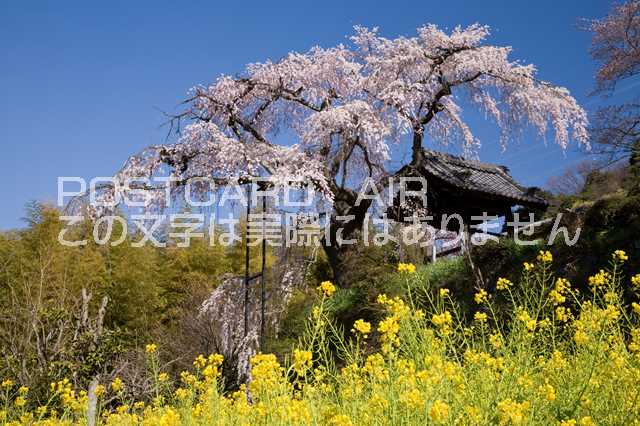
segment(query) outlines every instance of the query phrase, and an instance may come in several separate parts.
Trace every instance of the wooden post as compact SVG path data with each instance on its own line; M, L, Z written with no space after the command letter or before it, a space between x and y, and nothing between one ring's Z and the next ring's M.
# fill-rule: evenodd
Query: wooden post
M477 267L473 261L472 257L471 248L471 234L469 224L465 223L463 228L462 233L463 252L466 253L469 264L475 277L476 283L478 289L484 289L485 285L481 270Z
M266 198L267 197L263 196L262 203L262 217L263 221L262 225L262 249L261 282L261 308L260 331L260 348L262 352L264 350L265 328L265 301L266 297L265 282L266 256L266 249L265 226L266 204Z
M97 403L98 397L96 394L96 389L99 383L97 376L90 382L87 397L88 400L87 405L87 426L96 426L97 408Z
M249 186L247 190L246 224L245 229L245 267L244 290L244 337L246 337L248 333L249 297L249 279L250 281L249 273L250 251L249 243L248 239L249 229L249 217L251 209L251 187L252 183L249 183Z

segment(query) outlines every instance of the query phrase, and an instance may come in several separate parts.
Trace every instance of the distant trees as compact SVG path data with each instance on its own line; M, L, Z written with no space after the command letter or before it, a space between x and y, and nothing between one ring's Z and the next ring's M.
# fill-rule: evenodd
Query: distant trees
M621 105L609 106L600 109L593 115L591 132L593 136L593 152L602 156L610 164L626 159L637 158L640 152L640 102L633 102Z
M574 195L580 193L590 199L596 199L612 189L625 187L632 193L640 192L640 97L621 105L610 105L601 108L592 115L590 129L592 152L600 158L595 162L589 161L567 168L562 174L549 178L546 187L555 194ZM611 95L621 81L636 76L640 73L640 0L631 0L613 6L609 14L604 18L587 22L584 28L593 33L591 51L591 55L600 65L595 75L596 85L595 94ZM628 161L627 165L608 168L623 161Z
M576 194L582 190L589 175L592 172L597 168L594 162L587 160L576 165L566 168L561 174L550 177L545 185L553 194Z
M640 72L640 1L632 0L614 6L607 17L587 23L587 27L593 34L591 53L593 58L601 64L596 74L596 86L597 92L611 93L623 79L635 76ZM604 107L594 115L591 128L594 152L603 156L609 164L628 159L636 165L640 156L640 98L636 100L622 105ZM631 172L638 173L635 167Z
M88 239L88 244L81 247L69 247L59 244L57 237L63 226L56 209L35 203L28 208L27 227L18 231L0 232L0 376L12 379L31 388L33 396L43 395L51 382L67 376L84 388L96 375L107 376L135 359L125 354L140 344L175 334L168 333L168 328L176 327L176 319L182 316L185 303L190 302L193 310L194 303L216 287L219 275L234 271L229 250L239 250L235 247L211 246L205 241L193 242L189 248L178 248L169 240L168 249L159 249L149 246L131 248L132 235L122 244L114 247L94 244L89 222L74 229L70 239Z
M104 263L94 245L81 249L65 247L58 243L57 236L61 225L56 211L34 203L30 209L28 217L29 226L26 230L0 234L0 333L0 374L19 380L32 388L35 395L44 394L49 382L65 375L85 385L84 373L94 374L108 363L103 353L115 354L113 348L103 352L113 334L107 332L101 333L103 338L98 341L89 336L89 309L92 321L98 310L104 287ZM85 344L88 338L94 343L90 346ZM88 313L84 322L82 312ZM96 362L99 358L106 362ZM90 292L94 297L88 299Z
M602 64L596 74L597 89L602 90L613 90L619 81L637 74L640 70L640 0L631 0L614 6L608 16L599 20L595 20L589 23L588 27L593 33L591 52L593 58Z

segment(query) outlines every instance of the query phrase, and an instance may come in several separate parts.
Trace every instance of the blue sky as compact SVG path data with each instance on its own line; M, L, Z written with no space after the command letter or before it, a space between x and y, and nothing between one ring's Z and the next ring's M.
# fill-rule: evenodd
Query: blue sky
M588 53L590 35L577 29L579 18L603 17L609 9L610 1L413 1L318 1L308 2L242 1L174 2L157 1L89 2L83 1L41 2L4 0L0 6L0 137L2 165L0 169L0 230L22 226L23 206L30 200L55 201L58 176L112 176L126 158L146 145L162 142L167 130L158 127L164 121L160 110L173 111L192 85L210 82L223 73L233 74L241 71L246 63L278 58L292 50L304 51L314 45L331 46L345 41L354 25L379 26L384 36L413 35L418 26L430 22L446 28L478 22L492 26L491 43L514 46L513 58L536 64L541 78L568 88L589 111L595 109L603 100L590 96L595 66ZM501 154L495 129L472 113L468 123L483 143L480 159L508 165L516 178L525 184L543 186L547 178L584 157L572 147L564 154L557 146L527 137ZM628 82L620 88L621 98L638 89Z

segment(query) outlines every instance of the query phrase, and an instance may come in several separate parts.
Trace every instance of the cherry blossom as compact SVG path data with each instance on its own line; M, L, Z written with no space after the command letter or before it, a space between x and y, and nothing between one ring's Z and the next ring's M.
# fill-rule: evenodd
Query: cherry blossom
M591 51L593 58L603 63L595 76L600 89L611 89L620 80L640 72L640 1L632 0L614 6L610 14L602 19L589 22L586 28L593 32L592 47Z
M387 168L392 150L409 141L412 155L410 165L419 165L424 142L461 146L465 155L475 155L480 142L464 119L464 108L474 107L485 113L501 130L503 146L530 127L544 139L551 134L556 143L565 150L571 140L588 146L587 115L567 89L539 80L534 66L510 59L511 48L486 43L491 31L487 26L476 24L447 32L431 24L420 27L413 37L384 38L376 28L357 27L349 43L330 48L315 47L304 53L291 52L280 60L249 64L238 76L222 75L211 84L192 87L184 109L174 117L173 123L188 121L176 143L151 147L130 159L115 177L122 181L134 176L150 177L166 168L178 183L192 177L212 177L219 183L248 182L251 178L268 176L281 184L302 179L311 184L328 200L341 199L340 207L334 206L336 214L346 214L353 210L353 191L364 178L384 178L395 173Z

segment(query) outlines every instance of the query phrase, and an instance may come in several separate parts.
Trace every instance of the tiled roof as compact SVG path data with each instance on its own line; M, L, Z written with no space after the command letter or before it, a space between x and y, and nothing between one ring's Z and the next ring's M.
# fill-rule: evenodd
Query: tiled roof
M515 204L524 204L540 206L544 206L548 204L544 199L533 194L533 191L519 185L509 174L508 167L471 160L445 153L424 149L424 172L443 180L456 187L467 190L480 192L513 200Z

